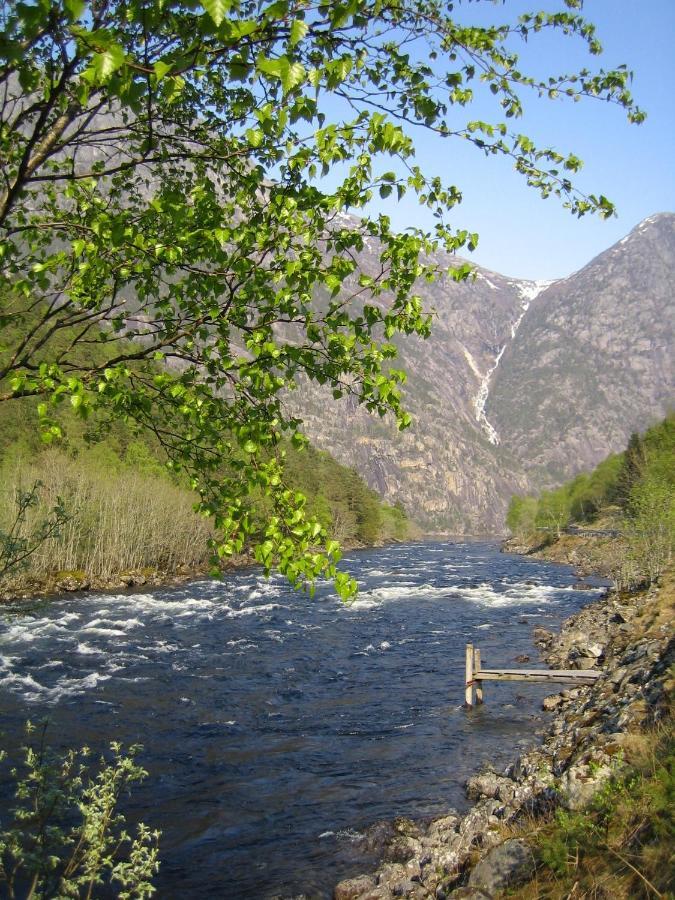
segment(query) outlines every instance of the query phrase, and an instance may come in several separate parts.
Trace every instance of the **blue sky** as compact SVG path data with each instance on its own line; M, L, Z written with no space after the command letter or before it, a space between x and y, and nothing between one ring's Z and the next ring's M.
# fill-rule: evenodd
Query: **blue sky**
M501 273L524 278L547 279L565 276L578 269L631 230L642 219L654 213L675 209L675 0L586 0L582 14L596 25L605 52L597 58L583 53L580 40L546 37L518 47L531 69L549 74L572 71L584 66L610 68L625 62L635 73L631 92L649 117L641 126L630 125L620 107L597 101L573 102L532 100L516 128L544 144L580 156L585 165L575 182L584 192L607 195L617 206L618 217L603 221L598 216L573 217L555 197L544 201L515 173L509 161L485 157L465 144L416 131L418 163L459 187L465 199L454 213L451 224L480 233L480 243L471 260ZM540 9L559 10L563 0L511 0L495 4L483 1L460 6L461 18L480 24L513 20L521 12ZM386 211L398 229L411 224L432 228L433 220L412 203L404 202L397 207L387 203ZM482 116L484 109L467 110L467 120Z

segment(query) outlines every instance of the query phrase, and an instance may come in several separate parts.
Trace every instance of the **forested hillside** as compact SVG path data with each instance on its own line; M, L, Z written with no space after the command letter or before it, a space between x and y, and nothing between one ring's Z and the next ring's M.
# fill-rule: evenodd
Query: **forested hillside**
M675 414L671 413L665 419L642 434L632 433L625 451L607 457L591 473L583 473L556 489L529 496L515 495L511 500L506 521L511 532L521 540L539 547L556 540L566 531L616 539L612 562L612 573L619 585L630 587L657 579L671 562L675 548Z

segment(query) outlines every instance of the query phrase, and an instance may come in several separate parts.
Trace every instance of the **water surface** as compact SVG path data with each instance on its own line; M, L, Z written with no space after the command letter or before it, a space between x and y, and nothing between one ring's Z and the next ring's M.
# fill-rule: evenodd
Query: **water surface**
M321 585L314 600L291 591L280 578L265 581L257 570L245 570L220 582L207 580L145 593L95 594L53 601L27 616L0 614L0 729L10 750L21 742L23 721L49 716L52 745L101 747L110 739L145 745L141 760L151 776L126 805L128 816L162 830L160 898L267 898L305 893L309 897L330 897L334 883L368 865L359 836L373 822L398 815L426 817L464 806L463 783L483 760L505 765L517 747L531 744L541 723L540 700L551 688L518 684L486 684L486 706L468 713L462 709L465 642L480 645L484 664L513 665L516 656L527 653L538 664L531 638L533 626L553 627L598 594L573 589L576 580L570 568L498 553L494 542L418 543L350 554L343 564L360 582L360 597L346 607Z

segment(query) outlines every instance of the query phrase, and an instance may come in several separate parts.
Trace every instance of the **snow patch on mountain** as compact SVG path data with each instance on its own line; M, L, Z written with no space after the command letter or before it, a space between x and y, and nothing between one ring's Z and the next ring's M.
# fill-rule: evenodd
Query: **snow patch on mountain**
M499 290L498 286L487 277L483 272L477 271L475 274L476 279L485 282L491 289L496 291Z

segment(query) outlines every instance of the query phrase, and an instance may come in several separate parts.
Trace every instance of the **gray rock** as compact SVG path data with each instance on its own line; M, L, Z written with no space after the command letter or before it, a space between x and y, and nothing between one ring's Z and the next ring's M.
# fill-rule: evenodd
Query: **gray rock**
M341 881L335 886L333 896L335 900L357 900L357 898L362 898L376 887L376 882L375 877L368 875L363 875L358 877Z
M531 850L522 840L510 839L490 851L477 865L471 873L469 880L469 887L481 889L489 894L526 880L533 874L535 867L535 861Z
M501 777L493 772L485 772L473 776L468 779L465 786L466 796L471 800L476 800L482 797L496 798L498 795Z
M62 578L56 582L56 588L58 591L73 592L84 590L88 590L90 586L90 581L84 576L79 576L75 575Z
M456 834L457 827L459 820L459 816L451 813L443 817L434 820L430 825L428 829L428 836L432 839L446 840L451 835Z
M575 658L573 662L573 667L580 670L588 670L594 668L597 664L597 658L590 656L580 656Z
M454 890L448 895L448 900L474 900L493 900L492 895L479 888L465 886Z
M371 853L381 854L384 847L395 835L393 823L388 821L380 821L371 826L366 830L362 840L363 849Z
M535 644L547 647L551 645L555 639L555 635L550 631L540 627L536 627L533 632L533 637Z
M551 711L555 709L562 703L563 699L560 694L553 694L555 695L550 695L544 698L542 702L542 708L546 711Z
M575 811L585 808L606 781L610 778L612 773L609 767L602 765L591 770L588 765L582 764L570 767L561 777L559 785L564 805L569 809Z
M398 836L387 847L384 854L384 860L387 862L403 864L406 863L416 855L417 848L415 842L404 836Z

